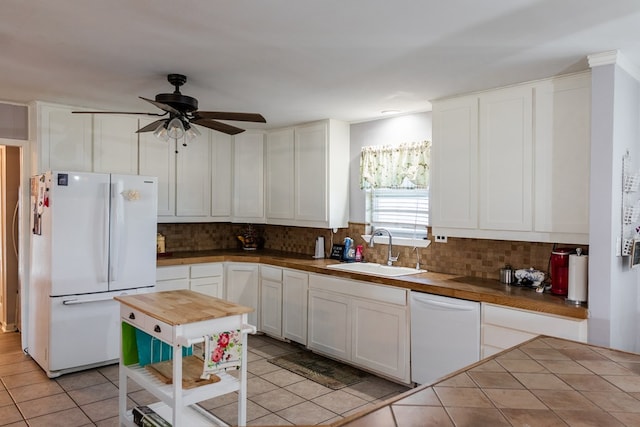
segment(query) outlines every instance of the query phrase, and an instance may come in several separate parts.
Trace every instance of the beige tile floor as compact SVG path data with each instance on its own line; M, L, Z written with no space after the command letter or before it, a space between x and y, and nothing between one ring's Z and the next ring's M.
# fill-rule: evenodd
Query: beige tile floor
M35 362L20 350L20 335L16 333L0 334L0 426L65 426L118 426L118 365L113 365L65 375L53 380L48 378ZM285 343L263 336L250 336L248 355L248 388L247 419L248 425L307 425L328 424L365 409L407 390L404 386L373 376L360 383L338 390L333 390L269 363L269 358L300 350L299 346ZM235 425L237 418L237 398L233 393L203 402L202 406L230 425ZM131 381L128 385L129 407L153 403L157 400L149 393Z

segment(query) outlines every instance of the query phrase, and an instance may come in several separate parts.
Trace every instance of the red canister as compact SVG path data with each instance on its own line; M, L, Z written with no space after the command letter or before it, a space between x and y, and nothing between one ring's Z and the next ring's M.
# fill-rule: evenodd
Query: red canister
M569 249L559 249L552 251L550 264L551 286L551 293L558 295L567 295L568 291L569 256L571 252Z

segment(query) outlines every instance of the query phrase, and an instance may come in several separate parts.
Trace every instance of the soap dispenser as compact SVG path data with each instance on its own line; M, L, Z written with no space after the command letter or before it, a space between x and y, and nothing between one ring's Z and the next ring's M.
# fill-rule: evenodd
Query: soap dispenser
M355 248L353 244L353 239L346 237L344 240L344 244L343 259L344 261L351 262L355 261Z

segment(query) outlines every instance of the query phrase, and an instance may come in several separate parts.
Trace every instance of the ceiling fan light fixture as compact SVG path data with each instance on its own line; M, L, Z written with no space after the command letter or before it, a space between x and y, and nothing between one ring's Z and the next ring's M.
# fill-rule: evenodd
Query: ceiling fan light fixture
M196 139L197 137L201 135L200 131L195 127L190 125L191 124L187 124L185 127L185 137L186 143L189 143Z
M172 118L167 125L167 133L169 137L175 139L179 139L183 137L185 133L185 128L182 122L179 118Z
M166 123L161 123L156 129L153 133L154 136L160 140L165 142L169 140L169 137L168 132L166 127Z

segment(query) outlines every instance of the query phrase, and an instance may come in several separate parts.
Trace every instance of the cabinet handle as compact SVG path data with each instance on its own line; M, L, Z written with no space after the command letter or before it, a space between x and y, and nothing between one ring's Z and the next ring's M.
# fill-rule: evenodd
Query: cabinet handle
M161 329L159 325L155 325L154 330L154 332L159 333L161 333Z
M135 320L135 315L132 311L128 317L130 318L128 319Z

